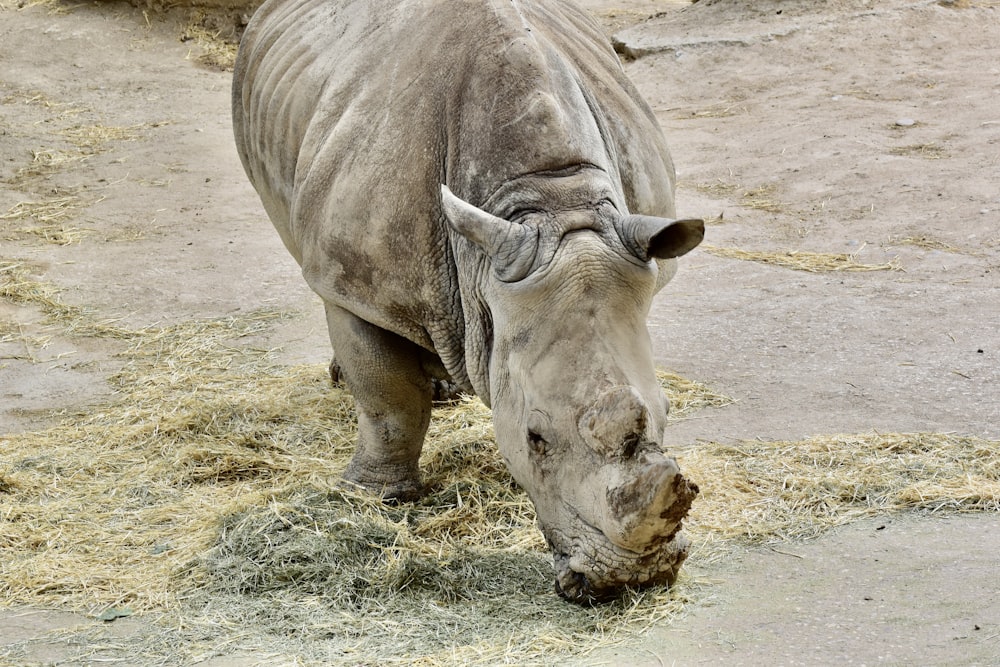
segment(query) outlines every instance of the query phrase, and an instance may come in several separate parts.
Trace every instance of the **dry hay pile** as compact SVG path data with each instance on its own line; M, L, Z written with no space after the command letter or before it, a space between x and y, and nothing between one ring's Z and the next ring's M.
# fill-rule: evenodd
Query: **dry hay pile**
M128 643L104 641L99 625L70 632L83 660L122 659L185 665L220 653L250 651L257 657L297 655L296 661L320 664L544 663L624 638L680 611L709 585L684 572L675 589L629 593L615 604L587 609L564 603L551 592L551 566L529 502L510 477L494 447L488 411L474 398L436 408L422 462L431 493L419 503L388 506L337 488L337 476L351 455L355 420L351 397L330 385L323 366L283 367L250 343L280 315L266 311L238 318L177 323L174 327L128 330L61 303L57 293L7 263L0 297L41 308L53 325L88 336L113 336L129 346L126 365L111 379L118 396L107 405L67 416L52 429L0 437L0 593L7 604L79 609L109 618L136 612L151 620ZM997 511L1000 501L1000 443L937 434L817 437L800 443L700 443L678 451L683 470L703 487L688 528L695 545L692 564L718 559L737 544L805 537L856 517L907 508ZM729 399L675 376L662 375L679 417ZM13 644L1 655L16 662L23 647Z

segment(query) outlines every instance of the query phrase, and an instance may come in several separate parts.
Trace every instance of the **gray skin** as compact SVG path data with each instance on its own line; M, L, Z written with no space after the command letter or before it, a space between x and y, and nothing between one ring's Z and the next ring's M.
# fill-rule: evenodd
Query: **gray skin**
M588 602L613 596L624 587L671 583L688 549L679 527L698 489L680 475L676 462L661 449L668 404L656 380L645 320L654 295L676 271L676 259L702 241L702 221L674 219L674 169L655 118L627 79L599 27L581 10L561 0L270 0L258 10L243 37L234 73L233 116L238 154L272 221L310 286L324 301L337 367L358 404L359 432L356 452L343 478L388 499L411 500L422 492L418 460L430 417L434 381L446 381L481 397L493 410L497 443L514 477L530 496L554 556L556 590L569 600Z

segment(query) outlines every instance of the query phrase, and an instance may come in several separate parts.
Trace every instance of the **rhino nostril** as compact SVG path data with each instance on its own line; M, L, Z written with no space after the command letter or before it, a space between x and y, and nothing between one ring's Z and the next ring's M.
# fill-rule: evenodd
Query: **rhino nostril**
M622 445L621 452L621 457L626 459L631 458L635 455L636 450L641 439L639 434L635 433L626 437Z
M529 448L532 453L537 456L543 456L546 452L547 444L544 438L536 432L529 430L527 436Z

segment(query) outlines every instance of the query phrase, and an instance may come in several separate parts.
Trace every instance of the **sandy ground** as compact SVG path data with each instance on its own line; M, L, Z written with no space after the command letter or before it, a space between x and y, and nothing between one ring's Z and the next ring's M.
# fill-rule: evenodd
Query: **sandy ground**
M739 400L672 427L671 441L801 438L825 432L938 431L1000 439L1000 9L997 2L832 1L828 2L675 2L586 0L630 58L626 68L657 113L673 148L680 178L679 213L712 219L706 242L716 248L850 254L860 263L897 265L894 271L812 273L695 251L657 302L650 320L659 363ZM114 3L18 6L3 0L0 12L0 261L29 266L35 278L61 286L63 299L139 326L269 307L304 313L275 327L268 342L289 362L323 362L329 354L320 308L265 218L233 151L228 110L229 74L197 65L198 46L180 40L182 24ZM590 655L587 664L1000 664L1000 616L995 573L1000 551L1000 516L905 516L859 522L814 541L746 552L730 563L687 566L718 581L718 593L678 622L651 632L633 647ZM122 363L114 342L71 337L43 324L39 310L0 300L0 322L17 334L0 337L0 434L42 427L59 411L98 403L110 392L104 379ZM0 645L17 642L86 620L64 611L0 610ZM39 663L61 664L64 646L42 640L32 654ZM62 208L22 218L26 202L62 201ZM119 129L88 140L73 133L82 125ZM255 664L252 655L210 664Z

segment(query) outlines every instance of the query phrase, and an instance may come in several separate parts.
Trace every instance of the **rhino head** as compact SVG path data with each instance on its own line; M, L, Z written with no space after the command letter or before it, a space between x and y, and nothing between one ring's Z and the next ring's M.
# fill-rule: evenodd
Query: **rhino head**
M495 215L467 203L442 186L443 214L457 232L480 248L486 259L479 281L480 293L492 320L488 398L492 408L498 446L513 476L533 500L540 525L554 556L556 592L571 601L587 603L612 597L624 587L672 583L687 552L686 538L679 534L681 523L699 489L681 476L676 461L661 449L669 405L655 377L651 345L645 322L654 294L672 274L675 258L692 250L702 239L705 230L700 220L673 220L628 214L610 186L592 178L572 178L560 183L520 189L512 198L516 206L500 206L503 215Z

